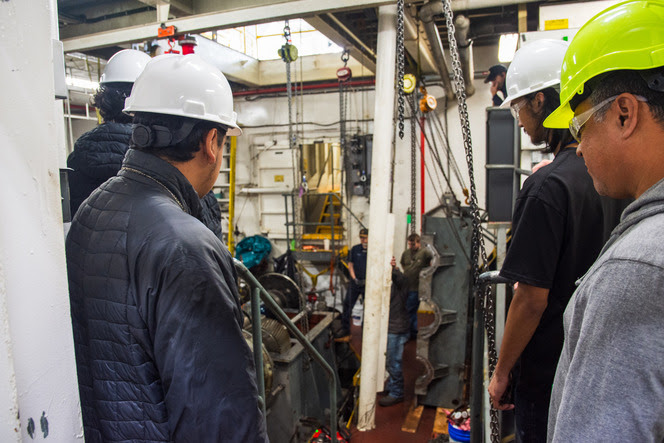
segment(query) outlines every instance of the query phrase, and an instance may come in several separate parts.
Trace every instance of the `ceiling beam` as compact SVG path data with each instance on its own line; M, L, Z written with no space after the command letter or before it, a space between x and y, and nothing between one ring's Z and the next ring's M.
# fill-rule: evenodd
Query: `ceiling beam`
M203 14L169 20L166 25L174 25L179 33L199 33L218 29L297 18L304 18L328 12L376 7L394 3L394 0L339 0L322 2L318 0L295 0L283 3L269 5L258 8L251 7L227 11ZM82 51L122 44L151 40L157 38L158 22L147 24L63 39L64 48L65 52Z

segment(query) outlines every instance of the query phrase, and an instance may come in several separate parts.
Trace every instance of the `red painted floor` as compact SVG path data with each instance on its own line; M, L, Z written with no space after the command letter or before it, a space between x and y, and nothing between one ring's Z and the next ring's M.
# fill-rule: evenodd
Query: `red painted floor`
M405 402L389 407L381 407L376 402L376 413L375 420L376 428L370 431L360 432L353 423L351 430L351 442L356 443L370 443L374 442L391 443L427 442L434 437L432 432L436 409L432 407L425 406L416 433L402 432L401 428L410 407L414 399L414 384L419 372L419 364L416 360L416 342L412 340L405 345L403 360L405 387L404 385ZM361 355L361 327L351 326L351 332L352 336L351 343L357 352Z

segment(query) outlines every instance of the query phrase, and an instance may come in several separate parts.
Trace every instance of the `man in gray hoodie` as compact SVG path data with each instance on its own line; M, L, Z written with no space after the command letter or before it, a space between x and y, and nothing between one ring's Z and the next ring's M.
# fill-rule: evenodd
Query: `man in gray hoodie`
M664 56L664 0L638 1L621 3L611 7L596 16L579 30L566 53L561 74L561 105L543 124L550 127L569 126L574 137L581 142L576 153L584 159L598 193L615 198L633 197L637 200L627 207L598 259L583 277L564 314L565 341L555 377L549 415L548 442L664 441Z

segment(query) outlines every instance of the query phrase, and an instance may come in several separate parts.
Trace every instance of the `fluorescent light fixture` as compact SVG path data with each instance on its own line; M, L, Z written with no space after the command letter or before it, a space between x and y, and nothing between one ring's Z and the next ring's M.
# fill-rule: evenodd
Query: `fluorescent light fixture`
M519 35L518 33L514 33L510 34L504 34L500 36L498 58L499 62L504 63L512 61L515 53Z
M67 76L66 79L66 84L70 86L88 90L95 90L99 89L99 83L84 79Z

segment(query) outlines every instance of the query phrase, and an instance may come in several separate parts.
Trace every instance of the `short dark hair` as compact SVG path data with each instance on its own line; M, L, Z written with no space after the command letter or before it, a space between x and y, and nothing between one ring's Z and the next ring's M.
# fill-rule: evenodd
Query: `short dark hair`
M407 237L407 241L412 241L410 242L418 241L419 243L420 239L420 236L414 232Z
M123 82L112 82L100 85L99 89L92 99L91 103L99 112L105 122L126 123L131 123L132 117L122 112L125 106L125 99L130 95L133 83Z
M644 77L655 74L664 75L664 67L659 68L644 71L628 70L624 70L614 71L606 75L596 77L589 81L589 86L593 92L590 95L590 100L593 106L594 106L611 97L624 93L642 96L647 99L647 104L654 119L664 127L664 91L658 91L650 88ZM593 115L598 122L604 117L610 106L606 106Z
M137 146L132 139L130 143L130 148L153 154L171 161L180 162L185 162L194 158L195 154L200 148L200 144L205 138L208 132L212 129L217 129L219 133L219 140L222 140L227 131L227 127L217 123L205 120L198 120L185 117L162 114L149 113L145 112L136 112L133 121L133 125L158 126L165 127L172 131L176 131L183 127L184 123L193 123L193 127L187 136L179 142L165 147L143 146Z
M533 92L524 96L527 100L528 104L532 109L531 101L535 98L538 93L542 93L544 97L543 108L541 113L537 115L538 123L544 130L544 136L545 148L542 150L546 153L552 153L559 147L563 147L575 141L567 128L548 128L543 126L544 121L554 110L560 106L560 98L559 93L554 87L549 87L542 90Z

